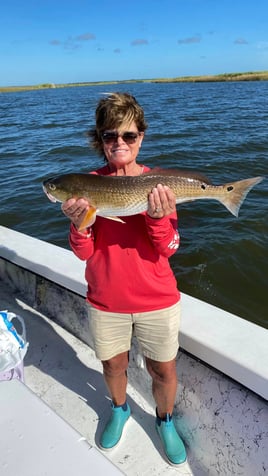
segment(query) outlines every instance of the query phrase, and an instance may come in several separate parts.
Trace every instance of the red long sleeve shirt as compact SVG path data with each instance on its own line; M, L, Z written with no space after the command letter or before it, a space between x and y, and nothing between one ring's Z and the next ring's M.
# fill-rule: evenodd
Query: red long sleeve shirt
M179 234L177 228L177 216L176 212L160 219L153 219L145 212L137 215L122 217L124 224L98 216L92 228L92 232L90 237L80 234L72 224L70 230L70 245L77 257L86 261L85 277L88 284L87 299L94 307L105 311L125 313L136 313L157 310L171 306L180 300L180 296L175 277L167 259L175 253L179 245ZM109 168L105 166L95 172L101 175L109 175ZM149 167L144 167L144 172L148 171Z

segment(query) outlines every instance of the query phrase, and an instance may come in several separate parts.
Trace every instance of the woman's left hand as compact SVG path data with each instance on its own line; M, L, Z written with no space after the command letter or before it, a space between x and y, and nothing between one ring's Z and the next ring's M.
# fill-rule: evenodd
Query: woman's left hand
M157 187L154 187L148 197L148 208L147 212L150 217L155 218L161 218L169 215L176 211L176 201L175 196L173 192L169 187L158 184Z

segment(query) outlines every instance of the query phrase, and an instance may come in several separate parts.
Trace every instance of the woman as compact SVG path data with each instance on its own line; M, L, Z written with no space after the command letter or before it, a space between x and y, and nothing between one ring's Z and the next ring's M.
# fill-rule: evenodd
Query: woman
M146 362L146 367L152 379L152 390L156 405L156 427L169 462L173 464L183 464L186 460L186 452L182 441L176 431L172 418L177 386L176 363L180 314L180 296L174 275L169 265L168 258L175 252L179 245L179 239L175 199L173 192L167 187L160 184L149 193L147 212L123 218L123 223L94 215L89 226L81 231L80 226L90 210L90 204L83 198L67 200L62 206L63 213L71 219L70 242L73 251L81 259L86 261L86 279L88 284L87 299L96 355L102 361L104 378L112 399L112 408L111 417L101 437L100 443L101 449L108 450L114 448L120 441L123 429L131 411L126 398L128 361L133 327ZM148 167L137 163L137 158L147 126L143 110L132 95L124 93L113 93L99 101L96 111L96 128L89 133L93 146L99 154L103 155L107 164L93 173L101 175L124 175L137 176L149 171Z

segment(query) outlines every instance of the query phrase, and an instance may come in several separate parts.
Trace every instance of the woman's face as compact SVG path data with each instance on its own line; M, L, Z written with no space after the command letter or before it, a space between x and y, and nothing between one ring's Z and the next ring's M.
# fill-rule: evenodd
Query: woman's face
M121 125L120 130L113 129L105 130L103 134L103 146L104 154L109 163L113 164L117 168L119 168L129 164L135 162L138 155L141 144L144 136L144 132L139 132L135 122L133 122L125 128ZM124 133L135 133L133 134L126 134L124 138Z

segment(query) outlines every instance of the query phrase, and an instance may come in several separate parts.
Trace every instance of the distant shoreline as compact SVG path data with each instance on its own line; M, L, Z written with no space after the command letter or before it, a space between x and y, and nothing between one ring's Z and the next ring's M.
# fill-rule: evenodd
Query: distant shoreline
M268 81L268 71L263 71L261 72L231 73L227 73L216 75L193 76L189 76L170 78L142 79L108 81L90 82L69 83L63 84L47 83L36 85L15 86L3 87L0 86L0 92L15 92L32 90L49 89L84 86L93 86L117 84L147 83L167 83L190 82L221 82L244 81Z

